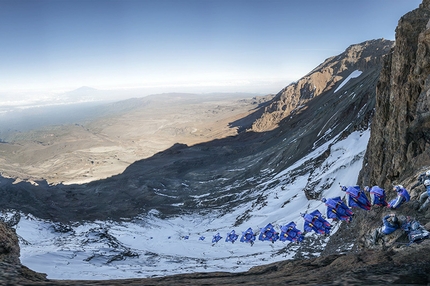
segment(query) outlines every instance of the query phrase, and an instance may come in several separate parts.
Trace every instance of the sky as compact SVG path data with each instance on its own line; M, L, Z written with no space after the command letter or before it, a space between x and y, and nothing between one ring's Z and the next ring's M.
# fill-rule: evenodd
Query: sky
M350 45L373 39L382 38L394 40L397 23L401 16L419 6L421 0L230 0L152 0L148 1L116 0L56 0L0 0L0 94L41 91L66 91L88 86L99 89L144 88L162 92L187 91L199 92L232 91L275 93L290 83L302 77L327 58L341 53Z

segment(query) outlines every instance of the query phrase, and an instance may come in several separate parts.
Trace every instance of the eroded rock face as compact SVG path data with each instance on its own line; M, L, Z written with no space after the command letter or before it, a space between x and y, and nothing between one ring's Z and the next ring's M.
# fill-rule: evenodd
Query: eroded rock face
M279 92L273 100L272 104L267 107L262 117L255 121L251 130L259 132L271 130L277 127L281 120L288 116L297 108L305 104L316 97L339 86L343 79L347 77L355 70L359 70L363 72L379 68L383 55L387 54L392 47L394 42L382 39L368 41L358 44L352 45L345 50L345 52L337 56L329 58L323 63L317 67L307 75L295 83L289 85Z
M425 0L419 8L407 14L400 19L396 32L396 44L391 54L387 57L377 86L376 109L372 124L371 136L360 176L359 183L366 185L379 185L389 189L391 184L399 182L410 176L415 174L415 170L429 166L430 162L429 146L430 140L430 41L430 1Z
M13 229L9 228L4 222L0 222L0 262L15 263L19 263L19 258L20 252L18 244L18 240L16 234Z

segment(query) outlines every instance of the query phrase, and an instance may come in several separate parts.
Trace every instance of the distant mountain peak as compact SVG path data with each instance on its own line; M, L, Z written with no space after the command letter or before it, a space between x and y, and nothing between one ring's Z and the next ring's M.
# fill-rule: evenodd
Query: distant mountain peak
M87 86L82 86L78 88L67 92L66 93L84 92L93 91L98 91L97 89Z
M268 106L262 116L254 124L252 129L259 132L271 130L277 127L279 123L293 112L311 100L319 96L328 92L333 92L340 84L345 79L353 72L357 70L364 73L379 70L381 66L383 56L387 54L394 45L393 41L382 39L367 41L349 46L343 53L329 58L306 75L299 80L287 86L276 95L271 105Z
M97 101L102 100L102 95L100 94L100 90L98 90L94 88L86 86L82 86L74 90L66 92L61 95L60 94L61 99L66 101L69 103L84 102Z

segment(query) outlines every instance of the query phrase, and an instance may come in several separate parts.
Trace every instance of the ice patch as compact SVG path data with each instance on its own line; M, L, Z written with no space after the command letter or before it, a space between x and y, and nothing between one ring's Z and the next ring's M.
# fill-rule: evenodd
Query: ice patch
M362 73L362 71L356 70L354 71L339 85L334 92L335 93L339 90L350 80L354 78L355 78L359 77Z

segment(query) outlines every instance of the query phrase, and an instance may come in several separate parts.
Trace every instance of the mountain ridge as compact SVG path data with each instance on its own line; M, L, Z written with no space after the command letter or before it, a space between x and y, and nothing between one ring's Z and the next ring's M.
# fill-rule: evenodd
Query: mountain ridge
M337 56L331 57L327 59L321 64L295 83L290 84L278 93L273 100L272 104L266 108L264 113L261 118L257 119L252 126L252 130L257 131L270 130L276 127L282 119L286 117L297 108L317 96L336 87L341 80L345 78L355 69L369 72L377 66L381 56L387 54L394 42L380 39L376 40L366 41L362 43L349 46L344 52Z

